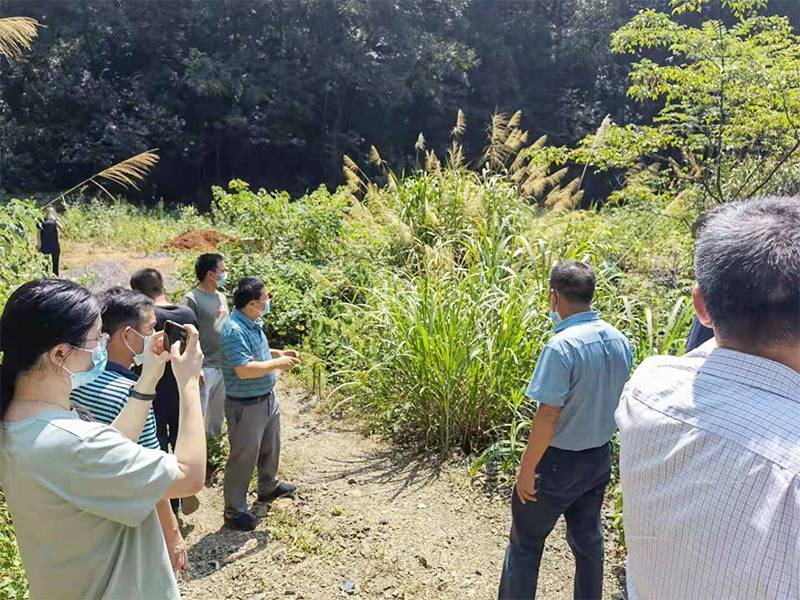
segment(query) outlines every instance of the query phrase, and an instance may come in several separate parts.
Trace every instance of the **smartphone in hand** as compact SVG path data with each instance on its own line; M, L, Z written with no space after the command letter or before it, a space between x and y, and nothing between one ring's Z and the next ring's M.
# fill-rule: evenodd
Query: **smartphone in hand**
M180 352L182 355L185 351L188 337L188 333L185 327L179 324L169 320L166 320L164 326L164 331L168 341L169 349L176 342L180 342Z

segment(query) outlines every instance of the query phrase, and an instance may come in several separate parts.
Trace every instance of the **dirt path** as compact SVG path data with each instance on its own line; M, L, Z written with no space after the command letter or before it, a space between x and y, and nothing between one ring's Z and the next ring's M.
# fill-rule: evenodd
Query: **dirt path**
M181 583L183 598L205 600L227 598L258 600L285 598L320 600L340 597L426 599L495 598L510 521L509 502L485 497L478 483L469 479L465 465L449 465L439 468L378 439L363 436L354 425L333 420L315 408L316 399L300 387L284 379L279 385L282 417L282 443L281 478L299 485L298 498L282 500L269 507L256 507L262 518L255 532L243 533L223 528L223 504L220 472L200 495L201 508L184 519L184 531L189 547L189 579ZM93 273L93 288L126 283L131 269L154 265L166 275L176 268L175 260L161 256L137 257L119 252L111 256L101 251L83 258L76 253L66 255L74 270ZM574 566L561 522L548 541L540 575L539 597L546 600L571 598ZM607 534L606 598L619 597L620 587L615 576L621 566L611 536Z

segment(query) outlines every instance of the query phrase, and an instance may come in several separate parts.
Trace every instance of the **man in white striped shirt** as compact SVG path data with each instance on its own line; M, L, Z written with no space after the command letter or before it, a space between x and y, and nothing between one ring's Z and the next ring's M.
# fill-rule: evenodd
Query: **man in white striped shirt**
M715 338L684 357L656 357L643 361L624 390L616 416L620 434L620 471L624 496L624 522L628 551L627 577L630 599L738 599L781 600L800 597L800 198L764 198L723 206L710 214L696 242L694 304L702 324L714 328Z
M110 425L126 405L131 389L139 377L129 369L134 364L141 364L147 340L154 332L156 321L153 300L142 294L119 286L108 290L99 297L102 309L103 332L109 335L107 367L97 379L72 391L70 398L73 403L89 411L93 419ZM187 565L186 546L168 499L162 499L157 502L157 512L173 568L177 570L184 569ZM156 433L156 424L152 406L138 441L144 447L156 450L161 449Z

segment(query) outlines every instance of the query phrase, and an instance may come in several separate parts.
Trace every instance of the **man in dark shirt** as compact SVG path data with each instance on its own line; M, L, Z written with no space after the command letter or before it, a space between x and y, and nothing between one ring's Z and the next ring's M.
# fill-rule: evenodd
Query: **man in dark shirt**
M46 214L45 218L39 227L39 242L38 246L40 252L51 256L53 272L57 277L59 273L60 246L58 233L60 226L54 206L48 206L46 210Z
M688 353L701 345L710 339L714 337L714 332L712 328L707 327L702 324L697 316L695 316L686 342L685 351Z
M156 269L147 268L136 271L131 277L130 284L132 289L142 293L153 300L156 320L155 331L162 331L167 320L183 325L190 324L197 328L198 326L194 312L186 306L170 303L166 296L162 275ZM155 416L157 437L162 450L167 451L174 450L177 438L179 414L180 410L178 386L169 363L167 363L164 374L156 388L156 397L153 405ZM200 505L195 496L179 500L173 498L172 505L174 512L180 507L184 515L192 514Z

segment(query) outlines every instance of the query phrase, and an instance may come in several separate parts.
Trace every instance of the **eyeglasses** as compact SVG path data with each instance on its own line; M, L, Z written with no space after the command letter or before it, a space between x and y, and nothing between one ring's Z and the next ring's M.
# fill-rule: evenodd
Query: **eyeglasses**
M109 334L103 333L98 337L86 340L85 344L88 344L90 342L97 342L95 347L99 347L102 349L106 349L110 338ZM81 349L87 349L86 347Z

